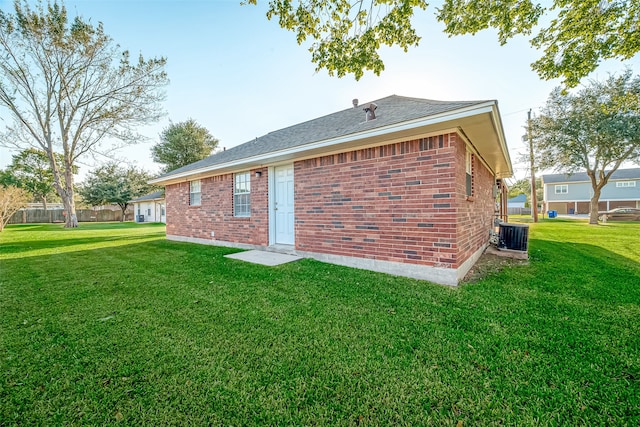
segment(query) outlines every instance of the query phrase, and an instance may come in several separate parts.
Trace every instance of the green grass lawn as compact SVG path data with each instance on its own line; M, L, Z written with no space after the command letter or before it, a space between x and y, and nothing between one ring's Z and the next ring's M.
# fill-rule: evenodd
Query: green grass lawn
M611 223L595 227L579 221L547 220L530 225L530 263L494 273L480 281L454 288L306 260L276 267L258 266L222 257L233 249L165 241L163 226L130 224L82 224L79 229L67 230L58 225L14 225L0 233L0 426L19 425L325 425L567 425L640 426L640 223Z

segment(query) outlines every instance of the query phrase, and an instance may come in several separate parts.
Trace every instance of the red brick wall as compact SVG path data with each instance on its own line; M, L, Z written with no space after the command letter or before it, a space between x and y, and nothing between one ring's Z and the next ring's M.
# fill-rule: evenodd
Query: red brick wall
M233 216L233 174L227 174L201 179L201 206L189 206L189 182L185 182L166 186L167 234L204 239L212 239L257 245L268 245L268 236L267 167L262 169L250 170L251 182L251 218L237 218ZM263 172L261 177L254 176L257 170ZM213 230L215 237L210 236Z
M456 192L462 184L456 182L457 151L455 133L425 140L415 140L308 160L295 162L295 182L296 248L301 250L442 267L456 267L458 247L456 243Z
M485 167L477 156L473 154L472 179L473 192L471 197L466 197L466 168L465 159L467 149L462 141L456 147L456 161L457 165L456 174L456 185L457 225L456 229L459 261L455 265L456 269L475 252L489 241L489 232L492 227L496 208L493 190L495 179L491 172Z
M456 133L419 139L294 162L296 249L306 251L449 268L456 268L487 242L494 215L493 176L474 155L473 163L473 198L467 198L465 179L465 144ZM268 201L267 168L263 168L261 178L255 177L255 170L251 172L251 218L233 218L233 175L227 174L202 180L202 206L189 207L189 182L167 186L167 234L206 239L211 239L211 231L215 231L215 239L226 241L268 246Z

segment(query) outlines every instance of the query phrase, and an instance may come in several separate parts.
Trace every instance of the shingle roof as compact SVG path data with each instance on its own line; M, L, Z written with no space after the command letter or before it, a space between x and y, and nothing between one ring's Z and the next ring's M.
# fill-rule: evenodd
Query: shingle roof
M350 108L272 132L248 142L215 154L204 159L172 171L157 178L163 178L194 170L265 154L316 142L344 136L416 119L435 115L482 103L488 101L440 101L406 97L393 95L388 97L362 104L356 108ZM365 121L365 112L362 110L372 102L377 105L375 120Z
M164 198L164 193L163 189L158 191L154 192L140 197L132 200L129 202L139 202L151 200L162 199Z
M520 194L512 198L508 199L508 202L513 203L526 202L527 200L527 196L524 194Z
M547 174L542 176L542 179L545 184L552 183L577 182L588 182L591 180L585 172L577 172L573 174ZM610 179L613 180L640 179L640 168L633 168L629 169L620 169L615 171L612 175Z

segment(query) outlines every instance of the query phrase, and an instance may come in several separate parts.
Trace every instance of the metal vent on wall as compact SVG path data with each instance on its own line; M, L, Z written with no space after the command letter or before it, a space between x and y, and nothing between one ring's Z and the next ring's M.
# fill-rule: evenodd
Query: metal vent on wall
M501 223L499 226L499 238L498 249L506 249L527 252L528 250L528 225L524 224L517 224Z

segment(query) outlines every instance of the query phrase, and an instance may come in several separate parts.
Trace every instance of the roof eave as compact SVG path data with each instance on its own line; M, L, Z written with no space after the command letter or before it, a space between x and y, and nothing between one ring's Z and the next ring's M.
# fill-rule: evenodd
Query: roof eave
M144 202L161 201L166 199L163 197L161 198L145 199L139 200L141 199L137 199L128 201L128 203L139 203Z
M485 101L477 104L441 113L338 137L314 142L285 149L223 163L212 165L154 179L149 181L150 184L167 185L211 175L212 173L221 174L254 167L261 167L266 165L307 156L315 151L328 151L343 145L355 146L365 144L369 141L379 140L381 143L387 136L396 135L410 135L412 130L426 129L448 122L485 114L490 114L492 130L496 137L500 152L501 159L497 160L498 170L493 171L498 178L505 178L513 175L512 167L496 102L492 101Z

